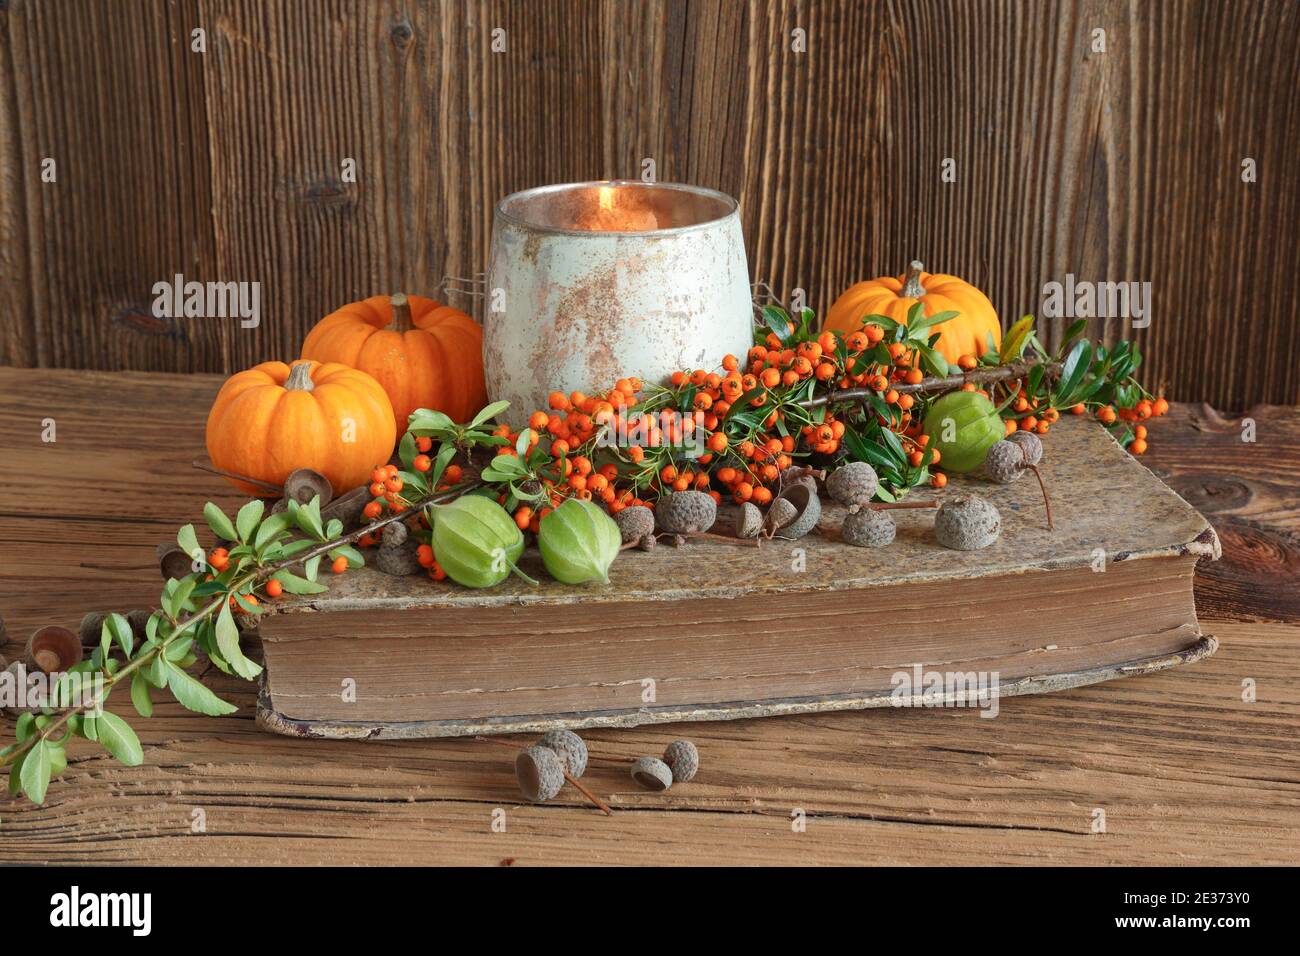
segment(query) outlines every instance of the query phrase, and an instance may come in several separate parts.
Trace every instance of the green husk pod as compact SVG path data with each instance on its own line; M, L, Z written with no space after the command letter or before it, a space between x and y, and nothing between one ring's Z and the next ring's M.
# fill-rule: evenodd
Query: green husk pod
M618 525L600 508L591 502L574 498L567 500L540 521L538 536L538 545L546 570L557 580L568 585L594 581L608 583L608 569L619 552L622 539Z
M940 451L942 467L948 471L965 473L981 467L991 447L1005 436L1005 430L998 409L990 400L975 392L954 391L942 396L932 404L925 418L923 430L933 445Z
M451 579L466 587L483 588L498 585L511 573L524 548L524 537L513 518L495 501L482 495L468 494L446 505L435 505L430 508L431 543L439 564Z

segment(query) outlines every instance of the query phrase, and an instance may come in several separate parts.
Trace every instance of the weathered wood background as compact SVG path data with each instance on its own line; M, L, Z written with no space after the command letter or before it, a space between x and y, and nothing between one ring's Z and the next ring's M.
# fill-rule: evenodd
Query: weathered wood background
M1292 0L1132 3L1115 0L904 0L746 3L717 0L531 0L527 2L284 0L0 0L0 364L226 372L272 357L293 357L309 324L343 302L385 290L431 291L444 274L469 275L485 267L493 201L508 192L547 182L634 176L653 158L659 179L698 182L740 197L753 275L785 294L799 286L820 311L852 280L899 270L913 257L982 285L1005 318L1040 309L1043 283L1065 278L1153 283L1153 322L1140 332L1151 383L1168 382L1170 395L1234 409L1300 400L1300 300L1289 287L1300 261L1300 6ZM150 312L153 284L181 272L187 279L261 282L263 325L247 331L230 319L157 320ZM1258 181L1242 182L1243 160L1254 159ZM206 53L190 49L194 29L205 30ZM943 160L955 160L956 182L941 181ZM55 159L55 182L41 181L43 160ZM344 160L356 160L357 182L344 182ZM504 29L505 52L492 52L494 29ZM1106 52L1093 52L1096 29L1105 30ZM1099 334L1123 333L1114 321L1097 323ZM791 49L803 29L808 51Z

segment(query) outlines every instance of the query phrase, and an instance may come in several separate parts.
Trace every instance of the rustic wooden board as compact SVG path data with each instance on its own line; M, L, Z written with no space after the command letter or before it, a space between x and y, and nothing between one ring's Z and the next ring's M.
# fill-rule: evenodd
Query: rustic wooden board
M659 178L716 187L740 198L753 275L787 295L800 287L819 311L853 280L900 270L914 257L980 284L1006 319L1041 310L1041 287L1070 273L1090 281L1151 281L1154 319L1139 335L1153 381L1167 380L1173 395L1230 408L1300 399L1300 305L1295 296L1269 295L1277 277L1293 273L1300 232L1300 97L1300 10L1293 0L1146 2L1119 0L820 0L528 0L311 0L64 0L0 2L0 236L0 362L15 365L225 371L296 354L309 323L345 302L385 291L430 292L443 274L471 275L486 268L492 202L514 190L551 182L639 176L650 158ZM254 331L215 319L154 320L151 287L179 272L199 281L261 281L263 325ZM190 52L190 30L206 29L207 53ZM58 183L40 181L43 159L58 160ZM492 30L506 30L507 51L492 52ZM1244 159L1256 162L1258 181L1241 182ZM1119 334L1121 322L1096 320L1093 331ZM356 159L357 182L343 181L344 159ZM1214 348L1245 330L1243 347ZM955 162L956 182L942 181L946 159ZM1106 52L1092 51L1097 29L1105 30ZM795 29L804 31L807 53L795 52Z
M1229 531L1235 509L1206 509L1224 541L1224 557L1211 568L1237 567L1237 579L1200 578L1201 618L1256 616L1261 623L1213 623L1220 652L1195 666L1061 693L1004 701L998 719L986 720L970 709L814 714L762 720L588 732L594 759L587 781L617 809L611 819L596 814L567 788L551 806L519 806L508 750L470 740L319 742L270 735L254 726L255 688L215 673L206 678L240 709L231 719L206 718L160 702L155 719L135 721L145 747L145 765L127 770L82 741L73 746L68 774L53 785L45 807L0 796L0 863L450 863L473 864L605 863L966 864L1300 864L1300 673L1294 592L1248 591L1242 583L1253 565L1281 578L1286 565L1266 564ZM151 547L197 513L206 497L235 504L220 481L187 469L202 446L202 419L218 383L214 377L0 371L0 448L0 613L8 619L11 657L21 637L42 623L75 623L84 611L141 607L157 597ZM1300 410L1256 409L1266 466L1239 457L1230 432L1188 426L1202 411L1177 407L1170 420L1152 425L1152 464L1175 475L1211 461L1216 482L1247 481L1261 534L1280 541L1287 532L1264 513L1295 516L1300 495L1286 477L1300 469ZM656 753L676 734L697 741L705 763L698 779L657 796L635 788L625 774L626 759ZM80 469L76 496L41 478L56 469ZM54 445L40 443L40 419L49 415L68 425ZM793 833L790 816L798 808L806 813L806 833ZM492 832L492 811L507 812L507 832ZM1097 808L1106 812L1106 833L1091 832ZM1247 679L1257 688L1255 702L1241 699ZM194 832L195 810L202 811L206 831Z

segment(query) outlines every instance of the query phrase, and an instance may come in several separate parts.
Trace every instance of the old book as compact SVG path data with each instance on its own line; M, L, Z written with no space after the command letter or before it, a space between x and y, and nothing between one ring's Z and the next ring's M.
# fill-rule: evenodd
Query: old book
M989 499L1002 512L1002 534L991 548L970 552L949 551L934 540L932 510L896 511L896 542L876 551L852 547L836 539L843 511L828 503L818 531L798 541L767 540L757 549L701 540L619 555L607 586L563 586L546 577L534 548L525 553L522 567L543 583L536 587L516 578L484 591L363 569L331 581L329 593L283 602L261 625L266 665L258 719L276 732L322 737L438 736L727 718L923 703L979 703L977 688L1003 696L1065 688L1190 662L1213 653L1216 641L1199 630L1191 588L1196 562L1219 555L1218 541L1207 521L1090 421L1067 418L1046 437L1042 471L1053 501L1056 529L1049 532L1038 487L1031 476L1009 485L955 475L946 491L915 490L913 497L971 492Z

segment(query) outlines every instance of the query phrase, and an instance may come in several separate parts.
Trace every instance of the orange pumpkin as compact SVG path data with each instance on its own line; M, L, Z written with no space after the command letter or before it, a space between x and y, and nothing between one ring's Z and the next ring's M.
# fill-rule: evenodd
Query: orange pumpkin
M952 364L963 354L979 356L989 349L989 336L995 348L1001 344L1001 326L994 307L984 293L953 275L925 273L921 263L913 261L909 272L901 277L888 276L857 283L840 295L827 315L823 328L847 333L861 329L865 316L879 314L905 324L909 309L920 299L927 316L951 310L959 315L933 328L941 335L935 347Z
M221 470L279 485L297 468L311 468L325 476L338 493L364 484L373 468L390 460L397 437L390 401L378 382L361 371L342 365L305 361L289 366L281 362L266 362L232 376L222 386L208 415L205 440L212 463ZM242 492L264 496L267 490L236 479L230 479Z
M437 409L460 423L469 419L487 403L482 358L482 329L465 313L427 298L398 294L391 296L377 296L346 305L322 319L308 334L302 348L302 358L347 364L375 377L390 398L399 434L405 431L410 413L418 408Z

